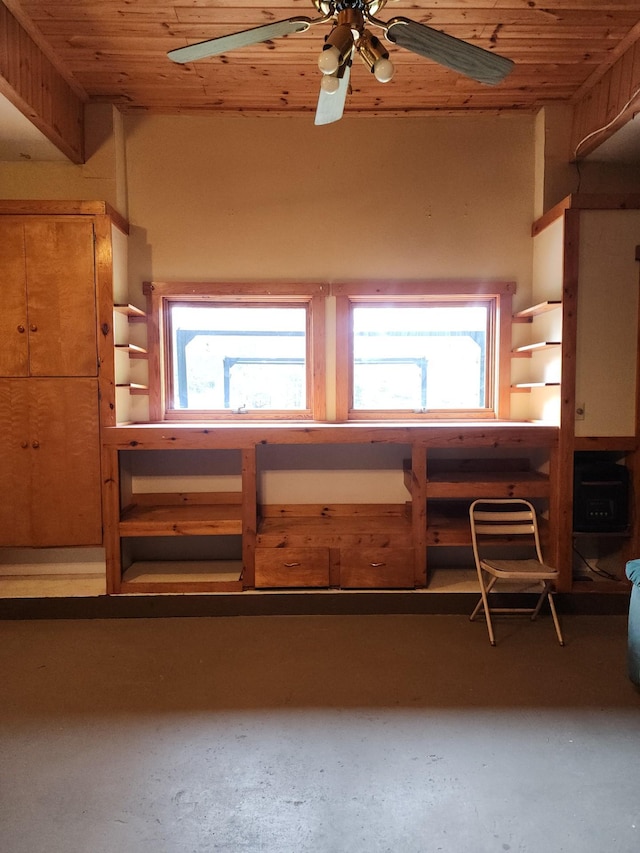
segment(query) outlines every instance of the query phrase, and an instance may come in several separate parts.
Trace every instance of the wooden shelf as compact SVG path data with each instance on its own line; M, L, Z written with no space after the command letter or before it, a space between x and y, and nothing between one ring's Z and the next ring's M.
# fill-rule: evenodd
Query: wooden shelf
M542 341L518 347L512 350L512 357L524 357L531 358L534 352L540 351L561 346L561 342L557 341Z
M526 393L530 392L533 388L554 387L560 387L560 382L530 382L528 383L518 383L511 386L511 391L517 393L519 392Z
M513 315L513 320L516 322L531 322L534 317L552 310L559 308L563 303L559 300L548 300L530 307L521 311L517 312Z
M140 358L144 359L148 358L147 350L134 344L128 343L130 344L116 344L115 349L119 351L123 351L128 353L130 358Z
M440 546L471 546L471 538L468 508L468 503L451 508L446 512L437 509L427 508L427 524L426 543L427 547Z
M132 304L123 304L119 303L114 305L114 311L127 316L130 322L146 322L147 316L145 311Z
M124 571L122 581L122 591L126 593L183 593L230 592L242 590L242 561L231 560L221 561L190 561L145 561L135 562Z
M502 472L488 472L475 473L458 472L447 474L441 473L427 478L427 498L453 499L462 498L474 499L479 495L489 498L528 497L548 497L550 492L549 477L535 472L524 472L520 471Z
M148 386L143 385L135 383L119 383L115 386L118 388L128 388L130 394L137 395L147 395L149 392Z
M574 451L595 451L614 452L622 454L635 451L638 445L638 440L633 436L576 436L574 439Z
M121 536L152 536L217 535L242 534L242 522L239 506L162 506L148 507L133 506L122 514L119 527Z
M350 515L322 517L306 516L262 517L259 522L255 545L261 547L277 548L288 547L386 547L392 544L399 547L412 547L412 532L410 519L404 513L404 505L399 505L393 515L384 513L385 505L380 505L380 514L375 514L371 509L371 505L367 505L366 514L362 513L363 507L358 508L362 512L353 511Z

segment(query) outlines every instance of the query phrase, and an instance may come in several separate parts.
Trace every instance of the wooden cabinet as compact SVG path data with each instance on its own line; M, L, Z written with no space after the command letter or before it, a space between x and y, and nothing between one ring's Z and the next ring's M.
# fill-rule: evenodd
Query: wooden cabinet
M94 250L94 229L93 222L73 217L10 217L0 217L0 263L2 270L1 294L3 309L0 315L0 376L96 376L98 371Z
M99 426L98 417L98 380L87 378L39 378L35 379L0 379L0 545L40 547L96 545L102 542Z
M115 232L126 232L126 224L102 202L46 202L2 200L0 204L0 507L0 546L12 548L98 546L102 544L101 423L114 422L113 283Z

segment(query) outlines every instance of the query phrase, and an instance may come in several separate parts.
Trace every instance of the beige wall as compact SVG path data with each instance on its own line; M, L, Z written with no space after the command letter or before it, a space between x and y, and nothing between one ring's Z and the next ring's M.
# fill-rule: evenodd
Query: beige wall
M97 200L106 201L126 217L127 213L126 187L123 155L124 149L121 114L108 103L86 106L86 164L76 165L69 161L59 162L0 162L0 197L5 199L64 200Z
M533 117L370 119L348 118L335 125L316 129L310 117L278 118L157 117L136 115L125 118L130 220L133 226L130 273L134 289L143 279L229 279L282 277L330 280L342 278L506 277L529 289L531 260L530 228L533 215Z
M130 299L142 306L141 285L144 280L345 279L496 278L516 281L518 288L516 303L528 304L531 274L534 165L534 120L533 116L388 119L346 119L331 127L316 128L310 117L280 118L133 116L125 118L127 180L131 234L129 243ZM334 363L335 351L330 302L327 327L327 416L332 420L335 413ZM144 400L136 399L135 418L145 420Z

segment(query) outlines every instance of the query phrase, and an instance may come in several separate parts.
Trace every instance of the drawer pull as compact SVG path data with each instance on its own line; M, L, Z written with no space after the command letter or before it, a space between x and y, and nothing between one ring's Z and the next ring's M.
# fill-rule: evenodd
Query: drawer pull
M284 566L287 568L299 567L301 564L298 562L292 562L290 563L284 563Z
M385 562L373 562L369 564L371 565L370 566L375 568L384 566L386 565Z

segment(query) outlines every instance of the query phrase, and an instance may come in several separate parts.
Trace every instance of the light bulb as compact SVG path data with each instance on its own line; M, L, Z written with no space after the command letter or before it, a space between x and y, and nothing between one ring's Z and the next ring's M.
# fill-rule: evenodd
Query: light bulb
M392 62L386 58L380 58L375 63L373 67L373 72L375 77L379 82L384 83L389 82L393 77L395 69Z
M337 92L339 88L339 80L336 76L332 75L323 75L320 86L322 90L327 94L333 94Z
M322 51L318 59L318 66L321 72L326 75L331 75L336 73L339 67L341 55L337 47L331 46Z

